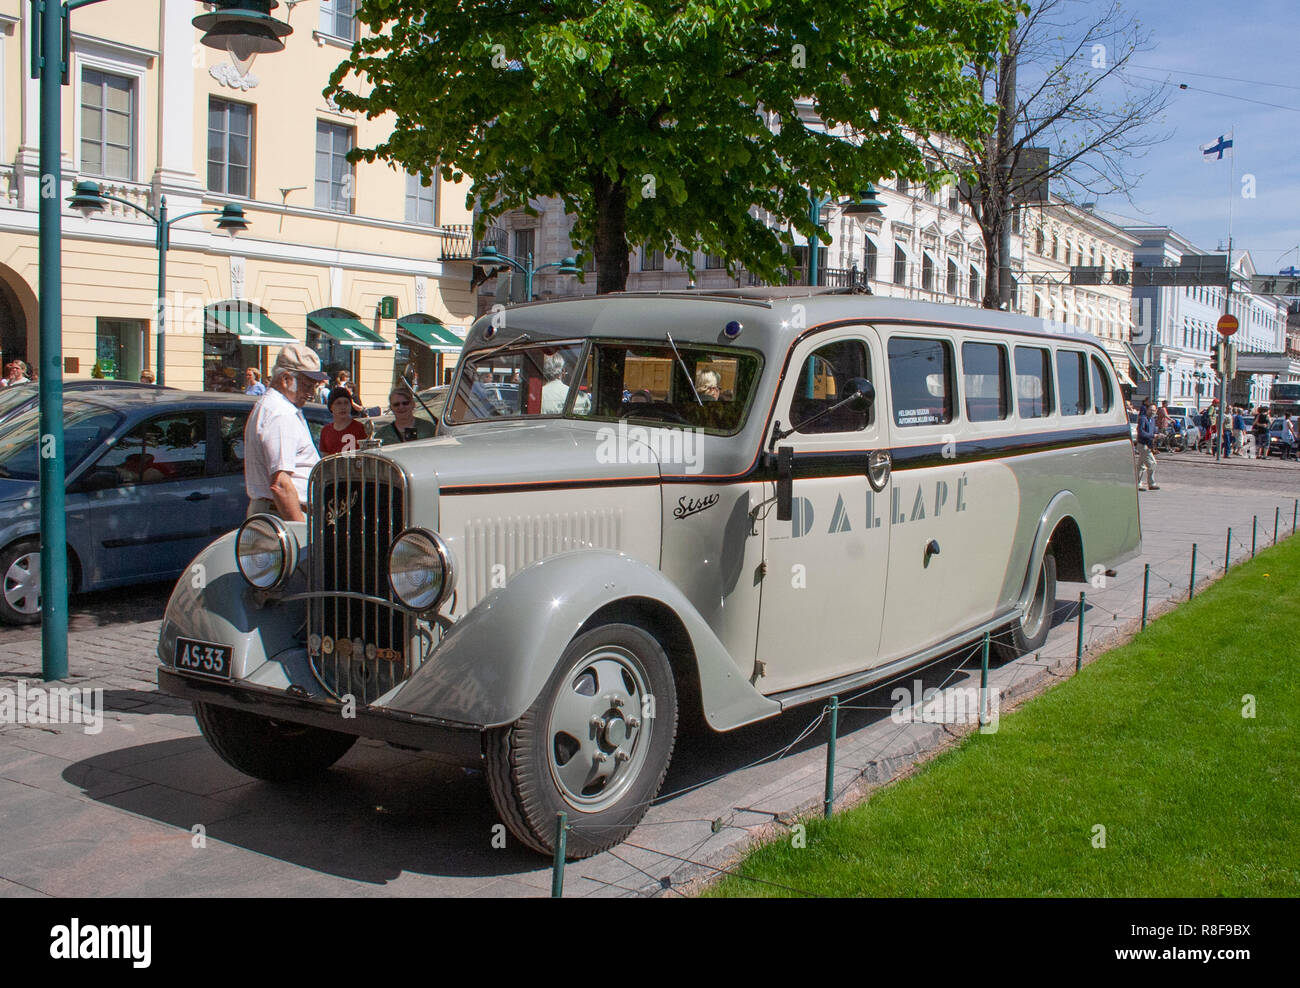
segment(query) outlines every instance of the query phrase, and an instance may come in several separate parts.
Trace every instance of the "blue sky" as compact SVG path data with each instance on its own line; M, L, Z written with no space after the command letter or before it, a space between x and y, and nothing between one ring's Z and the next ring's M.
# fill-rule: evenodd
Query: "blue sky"
M1300 35L1300 4L1295 0L1264 0L1249 4L1203 0L1137 0L1126 4L1152 33L1153 50L1134 56L1132 73L1153 79L1169 78L1176 88L1160 129L1172 136L1130 166L1143 175L1129 202L1121 195L1100 199L1099 208L1140 222L1171 226L1207 252L1228 238L1229 161L1209 165L1200 160L1198 146L1234 131L1236 184L1232 207L1234 249L1247 248L1260 272L1272 272L1300 262L1300 168L1300 76L1294 42ZM1242 178L1254 175L1255 199L1241 198ZM1249 99L1291 109L1259 105ZM1178 83L1186 83L1190 90L1177 90Z

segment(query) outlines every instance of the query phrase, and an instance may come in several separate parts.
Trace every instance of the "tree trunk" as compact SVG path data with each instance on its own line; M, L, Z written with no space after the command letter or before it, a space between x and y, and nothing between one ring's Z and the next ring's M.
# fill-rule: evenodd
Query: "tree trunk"
M593 189L597 218L594 248L597 273L597 293L602 294L625 290L629 273L629 255L626 233L627 190L624 185L612 181L602 171L593 178Z
M987 309L998 309L1000 305L1001 288L1000 283L1002 241L1001 237L1002 225L1007 221L999 207L986 196L986 200L983 204L986 220L980 227L985 250L985 276L982 306Z

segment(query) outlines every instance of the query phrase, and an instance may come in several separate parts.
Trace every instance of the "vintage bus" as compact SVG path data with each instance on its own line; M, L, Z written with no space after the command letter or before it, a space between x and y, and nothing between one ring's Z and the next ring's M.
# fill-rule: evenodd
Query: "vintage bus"
M259 514L200 556L205 580L180 580L161 626L159 682L165 691L193 701L201 731L229 764L258 778L285 779L329 767L360 735L416 746L482 767L502 821L528 847L550 849L558 811L570 817L569 854L590 855L626 837L659 791L686 715L722 732L889 678L990 633L1005 653L1038 649L1050 631L1057 581L1088 581L1140 552L1140 528L1132 443L1114 367L1095 338L1026 317L829 290L781 288L706 294L615 295L527 304L476 321L468 337L437 438L327 457L312 473L307 524ZM505 369L518 384L508 400L484 393L484 368Z

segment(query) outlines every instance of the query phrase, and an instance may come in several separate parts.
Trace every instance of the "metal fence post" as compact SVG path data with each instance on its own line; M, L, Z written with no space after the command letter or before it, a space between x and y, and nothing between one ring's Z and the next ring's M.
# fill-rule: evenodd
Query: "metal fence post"
M1189 600L1191 600L1194 594L1195 572L1196 564L1197 544L1193 542L1192 549L1189 585Z
M1084 628L1084 614L1086 606L1086 592L1081 591L1079 599L1079 608L1076 653L1076 672L1080 671L1083 650Z
M987 631L983 636L981 654L981 674L979 723L981 727L987 725L987 691L990 644L990 635Z
M1257 516L1253 516L1252 521L1252 532L1251 557L1254 558L1256 553L1257 533Z
M830 704L830 735L828 741L824 798L824 818L830 818L833 810L834 792L834 773L838 727L838 696L832 696Z
M1225 575L1227 574L1229 567L1230 559L1231 537L1232 530L1230 526L1227 530L1227 534L1225 542Z
M1274 527L1273 544L1276 545L1278 540L1278 532L1280 512L1280 506L1275 506L1275 520Z
M1293 505L1293 523L1292 532L1295 533L1297 524L1297 520L1300 515L1300 499L1296 499Z
M558 812L556 822L556 833L554 845L553 868L551 898L561 898L563 893L564 871L566 854L567 816L565 812Z
M1142 604L1141 619L1141 628L1145 629L1147 621L1149 583L1150 568L1149 563L1144 565L1144 574Z

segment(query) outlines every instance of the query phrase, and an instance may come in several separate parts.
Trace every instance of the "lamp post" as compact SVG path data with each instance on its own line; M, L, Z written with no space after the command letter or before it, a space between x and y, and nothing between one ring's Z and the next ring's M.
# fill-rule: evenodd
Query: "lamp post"
M103 0L31 0L32 76L39 80L39 105L38 308L39 424L41 549L42 673L46 682L67 676L67 575L65 497L66 464L64 458L61 299L61 168L62 86L69 84L70 12ZM202 44L229 52L234 57L282 50L291 27L270 17L277 0L216 0L214 10L194 18L193 25L204 32Z
M844 204L842 208L843 213L861 223L869 216L882 214L885 203L879 199L873 185L868 184L865 190L859 193L857 199ZM818 261L819 239L815 231L809 238L808 285L816 287L819 283L819 265ZM821 210L833 200L832 196L818 196L809 191L809 218L814 227L819 227Z
M485 267L508 266L522 273L525 279L525 301L531 301L533 279L535 274L549 268L554 267L558 269L557 273L565 275L579 275L583 272L580 266L580 256L570 256L556 262L551 262L538 266L534 266L531 251L522 262L501 253L493 246L487 246L482 249L482 253L471 260L473 264Z
M156 245L159 252L158 270L156 365L157 385L165 385L166 279L166 257L169 246L171 226L191 217L214 214L219 217L217 228L233 236L249 227L241 206L230 202L220 209L195 210L169 219L166 196L162 196L157 214L120 197L102 192L97 183L88 180L75 183L73 195L68 201L71 208L87 217L104 209L109 201L121 203L148 217L156 226Z

